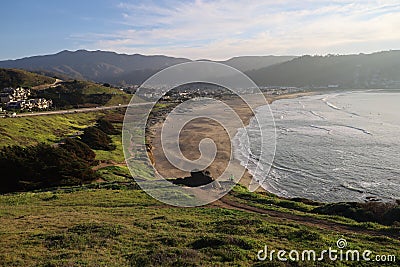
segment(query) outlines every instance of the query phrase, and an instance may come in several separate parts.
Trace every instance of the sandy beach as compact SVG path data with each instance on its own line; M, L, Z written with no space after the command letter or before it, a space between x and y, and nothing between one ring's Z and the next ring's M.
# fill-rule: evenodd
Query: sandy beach
M205 138L210 138L215 142L218 151L216 157L211 165L206 169L211 173L212 177L219 177L226 168L230 159L232 160L234 168L245 173L240 180L241 184L248 186L251 180L251 174L241 166L239 161L233 158L232 153L231 141L228 134L224 128L215 121L204 118L193 120L184 126L180 134L180 147L184 156L193 161L201 156L198 147L201 140ZM150 128L152 151L152 156L155 167L160 174L167 178L176 178L189 176L188 172L182 171L172 165L166 157L163 151L161 143L161 133L163 122L158 122ZM224 102L234 109L243 122L246 127L254 115L251 109L238 97L233 97L229 99L224 99ZM295 98L311 94L309 91L302 93L295 93L276 96L264 95L270 105L272 102L280 99ZM210 108L216 115L217 111L210 106L206 108Z

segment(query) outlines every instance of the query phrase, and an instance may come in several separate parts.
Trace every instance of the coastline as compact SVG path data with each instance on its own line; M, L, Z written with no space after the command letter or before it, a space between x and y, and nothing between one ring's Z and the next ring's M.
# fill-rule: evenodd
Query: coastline
M207 169L211 174L212 177L219 177L225 169L230 159L235 169L244 173L238 184L248 187L252 180L252 176L248 170L242 165L238 159L233 158L233 147L231 147L231 141L225 130L214 121L206 119L196 119L186 125L180 135L180 145L183 155L189 159L193 160L199 157L198 145L200 141L205 138L210 138L215 141L218 151L215 160ZM161 131L163 123L160 121L149 127L150 136L149 141L151 145L150 156L157 171L166 178L179 178L186 177L188 173L180 170L171 165L165 156L161 144ZM241 119L245 127L249 126L250 120L254 117L253 113L242 100L237 97L233 97L228 99L224 99L225 103L232 107ZM315 94L315 92L299 92L275 96L263 94L268 103L271 104L275 101L283 99L290 99ZM266 191L261 186L256 191ZM239 129L236 129L235 134L236 135Z

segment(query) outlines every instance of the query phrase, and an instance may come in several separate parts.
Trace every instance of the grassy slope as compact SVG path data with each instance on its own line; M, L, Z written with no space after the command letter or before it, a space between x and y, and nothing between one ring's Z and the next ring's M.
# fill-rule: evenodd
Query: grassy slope
M97 117L101 115L101 113L76 113L76 114L44 116L34 117L12 118L0 118L0 146L11 145L27 145L36 144L37 142L56 143L66 136L75 134L84 128L94 123Z
M33 145L42 142L50 144L56 143L58 142L67 136L73 136L80 132L85 128L93 125L97 119L113 112L111 111L106 111L102 112L79 113L62 115L56 115L33 117L11 118L0 118L0 147L11 145ZM121 136L111 136L113 142L116 146L116 149L112 151L95 151L97 156L96 159L103 161L109 161L117 163L121 163L125 162L122 147ZM121 123L117 123L116 126L121 127Z
M52 99L56 106L59 106L65 108L71 106L100 105L113 106L111 105L128 104L132 96L116 88L108 87L88 81L75 81L66 81L58 84L56 87L43 90L37 90L36 93L38 97L42 97ZM61 101L58 99L61 95Z
M50 192L24 193L0 196L0 223L2 227L0 231L0 245L2 249L0 253L0 266L146 266L150 265L159 266L216 266L220 265L245 266L256 264L255 254L266 245L273 249L313 249L320 250L336 247L335 243L338 238L343 237L343 233L302 225L292 221L279 221L265 215L210 206L201 208L177 208L164 205L156 201L139 189L123 189L115 183L107 189L74 188ZM397 254L400 246L399 240L354 233L345 235L351 249L373 249L376 253ZM317 266L348 266L352 263L338 262L322 262ZM311 266L311 263L305 263L299 266ZM362 266L357 262L351 266ZM120 181L124 181L123 175L119 177ZM278 262L271 266L280 266Z

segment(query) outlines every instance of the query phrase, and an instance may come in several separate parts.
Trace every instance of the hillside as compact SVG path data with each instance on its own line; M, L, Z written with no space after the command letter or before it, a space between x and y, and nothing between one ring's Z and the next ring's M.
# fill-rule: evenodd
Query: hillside
M297 57L293 56L242 56L240 57L235 57L225 61L218 61L216 62L222 63L235 68L243 72L260 69L263 68L292 60Z
M89 81L69 80L63 81L57 80L54 78L22 70L14 69L0 69L0 88L11 87L16 87L20 86L33 88L31 98L40 98L51 99L53 102L53 107L58 109L100 106L107 105L127 104L129 101L131 96L116 88L102 85Z
M109 87L91 82L73 80L71 81L66 81L59 83L55 87L42 90L35 90L33 93L35 97L41 98L52 99L55 107L60 109L71 108L91 107L96 106L112 105L125 104L129 103L131 96L120 90L112 87Z
M346 55L334 56L336 55L321 56L303 56L290 61L257 70L246 72L258 85L271 86L293 86L302 87L313 86L315 87L333 85L338 85L344 88L400 88L400 51L389 51L370 54Z
M19 87L17 86L30 87L37 86L43 84L50 84L55 82L56 79L45 76L17 69L0 69L0 88L11 87Z

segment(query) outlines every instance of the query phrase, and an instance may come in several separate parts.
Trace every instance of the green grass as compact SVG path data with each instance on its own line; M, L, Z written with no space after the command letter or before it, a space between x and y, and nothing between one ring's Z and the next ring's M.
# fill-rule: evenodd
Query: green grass
M115 94L117 95L113 95L111 99L104 105L107 106L115 106L120 105L129 104L130 101L132 96L127 94Z
M128 167L124 166L107 166L109 167L101 168L98 172L105 181L110 182L132 182L133 179L129 171Z
M312 212L316 207L323 206L325 203L315 203L312 205L279 197L273 194L267 192L259 193L255 194L250 192L242 186L236 186L233 190L231 194L236 197L239 202L244 203L250 206L260 208L267 210L271 210L291 213L297 215L330 221L335 222L339 222L344 225L359 227L366 229L385 231L390 230L392 227L385 226L377 223L367 222L358 222L354 220L345 217L330 215L323 215Z
M96 159L102 161L112 162L119 163L124 163L125 161L124 155L123 152L122 139L121 135L112 135L114 136L110 136L114 145L116 145L116 149L111 151L98 150L94 150L96 154Z
M255 260L256 253L266 245L273 249L297 250L310 249L322 250L334 246L341 234L335 231L330 231L298 224L291 221L278 221L263 215L212 207L198 208L177 208L163 205L140 190L83 189L75 191L58 190L51 192L23 193L0 196L0 247L0 266L248 266L261 263ZM369 249L377 253L384 253L398 255L399 240L355 234L344 235L351 249ZM322 261L318 266L362 266L357 264ZM287 266L275 261L271 266ZM294 266L314 266L306 262ZM109 171L121 171L116 168Z
M78 81L79 85L77 85L83 88L81 89L83 94L109 94L122 95L126 95L126 93L118 89L111 87L107 87L97 84L91 82L83 81Z
M84 128L90 126L95 123L96 119L103 114L94 112L92 113L81 113L62 115L54 115L33 117L11 118L0 118L0 147L8 145L31 145L39 143L37 142L51 143L55 143L68 136L73 135L79 132Z

